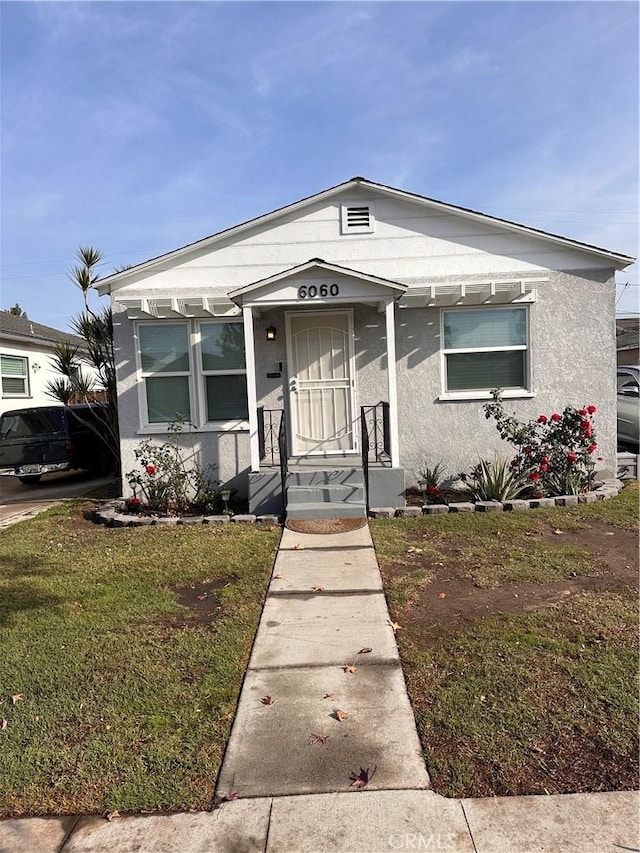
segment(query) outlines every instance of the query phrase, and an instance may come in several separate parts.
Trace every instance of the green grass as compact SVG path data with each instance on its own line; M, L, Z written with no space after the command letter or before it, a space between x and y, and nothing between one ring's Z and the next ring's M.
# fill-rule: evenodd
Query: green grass
M0 732L0 814L50 814L121 810L208 808L260 612L279 534L249 526L107 529L82 522L79 509L66 505L0 533L0 717L8 720L6 729ZM179 604L173 586L193 585L227 578L230 582L218 591L221 608L211 624L200 624L189 610ZM22 694L22 701L12 704L13 694Z
M638 668L637 593L621 580L619 589L579 590L561 603L527 612L472 614L473 586L459 606L471 618L461 619L453 612L439 617L431 596L422 594L438 578L469 579L478 587L494 589L495 595L518 592L518 583L554 584L566 578L600 573L598 561L587 547L580 547L580 531L589 529L590 537L602 535L597 547L605 554L613 529L638 530L638 488L636 482L615 498L593 505L490 515L462 514L371 522L371 530L383 573L392 618L403 626L397 637L405 676L434 790L446 796L470 797L627 789L636 788L638 769ZM571 533L571 545L553 530Z

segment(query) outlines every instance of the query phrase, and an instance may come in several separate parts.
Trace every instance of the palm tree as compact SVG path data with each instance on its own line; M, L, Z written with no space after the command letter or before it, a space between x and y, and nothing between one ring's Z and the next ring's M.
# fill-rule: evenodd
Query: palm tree
M112 313L109 306L95 311L90 307L89 297L99 277L96 268L103 257L100 251L89 246L79 248L76 253L77 263L68 275L81 291L85 309L71 321L72 330L86 342L86 360L95 371L95 379L82 370L79 347L66 343L59 344L56 348L53 362L61 376L47 383L46 393L66 405L73 401L92 404L100 426L96 427L87 421L87 425L100 436L105 446L105 457L112 461L118 471L120 466L120 447L117 404L117 394Z

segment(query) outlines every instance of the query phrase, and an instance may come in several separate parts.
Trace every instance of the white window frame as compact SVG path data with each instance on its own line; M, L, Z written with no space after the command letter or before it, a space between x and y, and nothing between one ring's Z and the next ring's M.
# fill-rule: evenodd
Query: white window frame
M193 357L194 339L192 327L189 321L171 320L151 320L135 322L136 363L139 392L138 396L140 433L166 433L171 422L150 422L148 416L146 378L155 378L188 377L189 401L190 405L189 422L193 423L193 417L195 409L195 386L193 374ZM142 359L139 329L143 326L159 326L177 325L186 326L187 332L189 371L166 372L160 373L146 372L142 371Z
M341 232L343 235L354 234L368 234L375 233L375 207L373 202L369 201L366 202L352 201L340 205L340 216ZM367 207L369 212L369 224L366 226L349 226L348 221L348 208Z
M30 388L29 357L8 353L2 353L0 360L0 385L3 399L21 399L30 398L31 394ZM25 372L23 376L17 376L13 374L5 374L1 372L1 358L11 358L20 360L25 363ZM19 378L24 380L25 391L21 393L12 393L4 391L4 378L11 379Z
M472 353L525 351L525 387L513 389L503 389L502 398L530 398L535 397L532 382L532 361L529 305L509 304L500 306L494 305L483 307L459 306L441 307L440 312L440 331L441 387L440 400L490 400L492 388L472 390L448 391L447 386L447 356L451 354L467 354ZM519 345L495 347L481 347L450 349L445 349L445 313L459 311L475 311L479 313L488 310L520 310L526 312L525 323L526 341L524 345Z
M197 324L195 349L196 353L199 396L199 423L201 431L228 431L249 430L248 418L244 419L236 419L229 421L218 420L214 421L208 421L208 407L206 381L207 376L247 375L246 356L245 350L245 369L215 370L204 370L202 359L202 339L201 326L206 325L221 325L225 323L234 323L243 328L242 317L231 317L227 318L204 318L199 320Z

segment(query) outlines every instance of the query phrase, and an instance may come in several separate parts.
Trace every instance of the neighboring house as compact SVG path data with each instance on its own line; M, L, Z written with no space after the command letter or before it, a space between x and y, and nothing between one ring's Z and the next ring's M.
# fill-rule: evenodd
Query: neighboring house
M0 414L13 409L49 405L54 405L58 402L46 393L47 382L60 377L52 362L56 345L60 343L68 343L81 348L86 344L81 338L32 321L28 318L12 314L7 311L0 311L0 368L2 392ZM83 370L90 371L87 366L83 365Z
M358 178L101 280L98 292L111 295L114 314L123 472L135 467L134 449L144 436L164 434L179 414L192 422L202 464L215 463L218 477L248 495L252 512L279 509L284 481L289 488L289 500L313 504L297 514L339 514L319 502L347 497L362 503L361 491L341 466L365 469L371 506L398 505L420 467L442 461L453 475L467 469L483 456L509 452L481 408L493 388L502 387L508 406L522 419L561 410L566 404L598 406L596 426L604 463L613 466L616 450L615 335L615 271L627 267L634 258ZM309 474L309 464L327 473Z
M629 315L625 315L616 317L616 335L617 363L620 365L636 365L640 364L640 321L637 315L633 316Z

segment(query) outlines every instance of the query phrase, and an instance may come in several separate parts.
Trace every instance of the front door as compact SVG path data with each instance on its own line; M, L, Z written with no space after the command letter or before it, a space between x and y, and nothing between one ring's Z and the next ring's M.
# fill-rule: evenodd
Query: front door
M287 337L289 380L289 397L292 429L291 450L293 455L318 455L355 452L356 444L352 340L353 316L350 310L336 312L300 312L287 314Z

